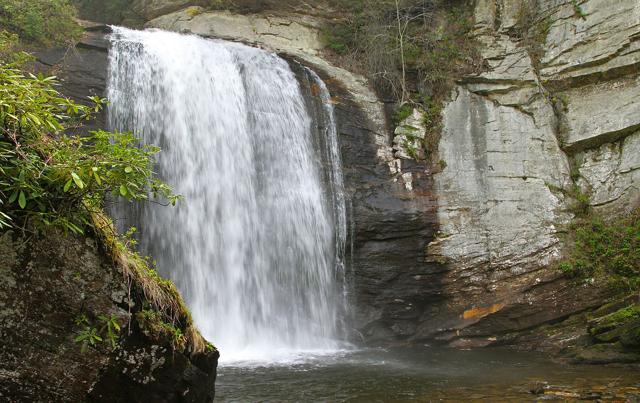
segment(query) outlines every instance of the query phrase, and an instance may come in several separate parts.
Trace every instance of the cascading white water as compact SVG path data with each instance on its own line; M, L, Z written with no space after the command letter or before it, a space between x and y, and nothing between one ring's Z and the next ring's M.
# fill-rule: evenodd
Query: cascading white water
M344 266L342 259L346 234L345 205L333 113L325 86L318 77L329 123L323 149L314 149L313 123L294 73L284 60L273 54L240 44L160 31L136 31L114 27L108 84L109 120L112 129L134 131L147 143L162 147L157 163L158 174L186 199L175 208L152 205L138 206L133 222L139 227L140 247L156 259L160 272L171 277L183 294L202 333L220 349L222 361L256 360L277 361L291 359L293 355L334 351L342 347L343 284ZM323 176L322 161L330 163L331 173Z

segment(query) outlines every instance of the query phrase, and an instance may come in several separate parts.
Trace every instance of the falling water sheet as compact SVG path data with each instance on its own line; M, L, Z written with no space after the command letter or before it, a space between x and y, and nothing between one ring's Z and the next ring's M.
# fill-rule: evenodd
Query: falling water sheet
M140 249L157 261L159 272L173 280L183 295L201 332L221 350L221 362L294 362L309 356L339 353L349 345L344 342L344 246L346 233L345 204L333 112L326 87L317 76L329 123L323 150L313 146L313 121L298 82L287 62L276 55L246 45L155 30L138 31L115 27L111 39L108 87L110 129L132 130L146 143L162 147L157 162L158 174L186 199L175 209L158 205L120 206L113 214L126 217L125 223L139 228ZM329 184L324 183L318 152L331 168Z

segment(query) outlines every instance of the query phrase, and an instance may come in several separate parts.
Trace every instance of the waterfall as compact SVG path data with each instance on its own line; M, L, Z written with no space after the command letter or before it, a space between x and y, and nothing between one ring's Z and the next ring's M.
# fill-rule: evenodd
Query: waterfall
M244 45L155 30L137 31L116 27L111 37L108 90L110 129L134 131L144 142L162 147L157 160L157 174L186 198L175 208L145 203L114 214L139 228L139 245L142 252L153 256L161 273L171 278L181 291L202 334L220 349L222 361L280 361L306 354L331 352L343 347L343 317L345 308L343 255L346 235L345 203L333 111L325 85L316 76L328 123L321 142L314 141L314 123L296 78L286 61L271 53ZM329 166L328 176L322 167Z

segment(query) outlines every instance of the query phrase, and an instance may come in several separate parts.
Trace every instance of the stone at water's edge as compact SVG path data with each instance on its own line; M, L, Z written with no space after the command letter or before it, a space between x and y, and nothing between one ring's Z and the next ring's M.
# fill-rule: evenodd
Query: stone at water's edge
M190 355L173 350L170 343L151 340L140 331L135 319L130 320L126 299L130 291L125 284L121 270L115 267L93 238L68 236L52 231L40 237L20 237L9 232L0 235L0 365L0 401L27 401L160 402L208 402L213 399L218 355L217 351ZM95 348L89 347L84 353L75 339L84 326L75 323L84 314L92 326L101 329L100 315L114 316L122 326L117 348L113 350L108 342L99 342ZM134 306L130 309L134 312L141 308Z

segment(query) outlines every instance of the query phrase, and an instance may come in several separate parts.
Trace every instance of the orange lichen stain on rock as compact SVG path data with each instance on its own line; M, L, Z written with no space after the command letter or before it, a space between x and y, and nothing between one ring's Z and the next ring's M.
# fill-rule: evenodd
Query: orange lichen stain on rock
M480 318L495 313L504 307L504 303L499 303L486 307L474 308L464 311L463 316L462 314L463 319Z
M311 87L311 92L312 96L316 97L320 96L321 92L321 91L320 87L316 84L312 84Z

